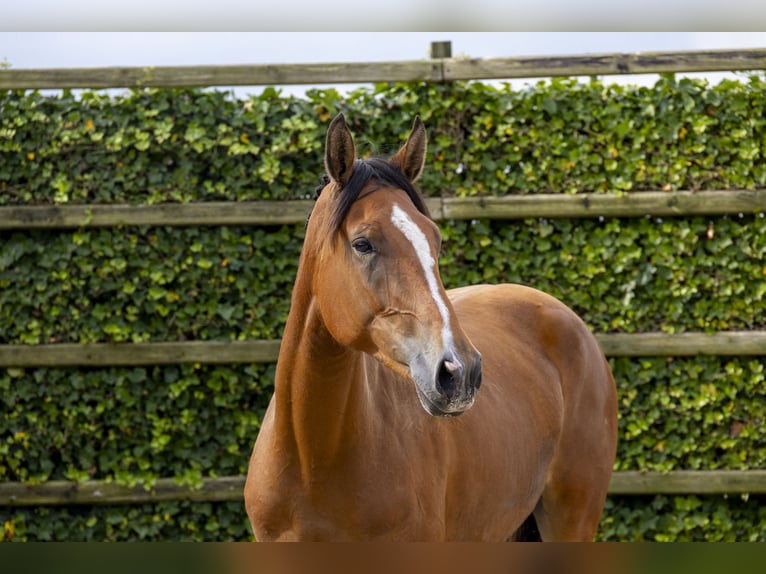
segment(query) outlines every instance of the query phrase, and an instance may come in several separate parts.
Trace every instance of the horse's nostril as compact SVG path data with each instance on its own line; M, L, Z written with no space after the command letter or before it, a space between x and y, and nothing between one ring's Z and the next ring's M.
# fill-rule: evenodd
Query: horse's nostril
M460 365L451 361L443 361L438 372L437 383L442 392L450 399L454 396L457 386L456 378L459 374L460 370Z
M475 390L477 390L481 387L482 381L482 368L481 361L479 358L474 364L471 370L471 380L473 383Z

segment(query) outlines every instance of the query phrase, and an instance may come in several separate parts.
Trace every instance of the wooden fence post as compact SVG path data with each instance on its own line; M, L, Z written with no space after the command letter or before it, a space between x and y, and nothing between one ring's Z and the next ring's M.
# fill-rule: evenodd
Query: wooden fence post
M435 41L431 43L430 55L432 59L448 58L452 58L452 52L451 41Z

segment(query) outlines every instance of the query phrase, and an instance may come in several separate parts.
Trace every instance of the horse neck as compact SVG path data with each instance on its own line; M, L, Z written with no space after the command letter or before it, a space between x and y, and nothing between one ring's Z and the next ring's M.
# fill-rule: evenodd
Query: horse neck
M281 448L294 448L304 472L321 464L330 464L346 449L348 441L359 439L367 416L367 377L363 353L339 345L332 337L325 326L303 281L298 280L296 284L279 355L275 384L275 424Z

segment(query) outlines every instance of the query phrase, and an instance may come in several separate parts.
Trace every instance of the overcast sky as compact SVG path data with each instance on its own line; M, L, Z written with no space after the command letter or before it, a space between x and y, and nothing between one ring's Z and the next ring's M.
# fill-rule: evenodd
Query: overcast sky
M236 64L411 60L427 58L431 41L452 41L453 56L502 57L571 54L741 48L766 48L766 32L416 32L93 32L22 32L0 31L0 61L13 68L46 68L120 66L211 65ZM638 81L640 77L633 76L624 81ZM715 81L721 75L711 75Z
M0 32L0 61L5 60L15 68L114 66L140 66L312 62L411 60L426 58L431 41L452 40L454 54L475 57L503 57L560 54L766 47L766 32L446 32L287 32L176 32L7 32Z
M344 30L348 31L487 30L543 31L548 30L664 30L668 31L717 30L763 30L766 4L763 0L645 0L635 1L595 0L389 0L374 2L355 0L214 0L132 0L128 2L111 2L103 0L9 0L4 2L0 17L0 30L55 31L109 30L114 31L173 31L196 30L223 31L293 31Z

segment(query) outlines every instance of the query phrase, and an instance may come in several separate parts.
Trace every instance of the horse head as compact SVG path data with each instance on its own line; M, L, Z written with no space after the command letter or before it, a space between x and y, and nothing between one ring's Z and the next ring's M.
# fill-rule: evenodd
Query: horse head
M438 263L441 241L439 229L429 216L424 200L413 185L424 168L427 138L423 124L418 117L406 142L390 160L357 158L356 147L344 118L341 113L330 124L326 138L325 166L329 181L320 194L308 223L306 245L313 253L311 293L324 326L339 345L369 354L414 385L423 408L433 416L455 416L470 408L481 383L481 356L463 331L440 279Z

